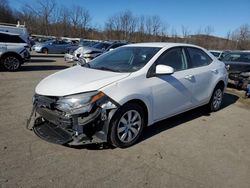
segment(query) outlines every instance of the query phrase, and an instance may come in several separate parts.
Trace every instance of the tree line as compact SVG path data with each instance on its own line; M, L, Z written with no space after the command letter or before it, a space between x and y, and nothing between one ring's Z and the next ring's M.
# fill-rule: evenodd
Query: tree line
M175 28L172 28L157 15L148 16L142 15L135 15L129 10L114 14L107 18L103 26L97 26L92 23L92 17L90 12L85 8L79 5L68 7L60 6L56 4L55 0L37 0L35 7L28 4L26 4L19 10L12 9L8 1L9 0L0 0L0 22L15 23L19 20L22 24L24 21L30 33L35 34L55 36L59 37L63 36L68 37L76 37L103 40L124 40L132 42L182 42L196 44L209 49L220 49L243 50L250 49L250 26L247 24L242 25L236 29L228 32L224 38L213 36L214 29L211 25L204 28L200 28L197 32L192 33L188 26L181 25L181 33L177 32Z

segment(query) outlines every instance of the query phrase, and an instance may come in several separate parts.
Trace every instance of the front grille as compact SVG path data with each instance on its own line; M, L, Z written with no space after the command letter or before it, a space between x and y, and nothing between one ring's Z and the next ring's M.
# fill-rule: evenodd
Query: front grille
M72 128L72 119L70 116L66 116L61 112L56 109L55 108L56 101L58 100L58 97L45 96L39 95L35 95L34 98L34 104L36 107L36 112L42 117L46 120L54 124L66 129L68 128Z
M37 107L36 112L42 117L48 121L54 124L66 129L71 128L72 128L72 118L70 117L63 116L62 114L55 110L51 110L47 108L45 108Z

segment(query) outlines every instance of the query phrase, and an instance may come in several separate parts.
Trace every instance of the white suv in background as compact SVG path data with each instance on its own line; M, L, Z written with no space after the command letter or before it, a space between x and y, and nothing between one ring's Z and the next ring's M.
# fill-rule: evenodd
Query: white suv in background
M5 32L1 32L0 30L0 45L2 46L6 45L4 46L15 46L24 47L28 49L30 48L28 44L21 38L19 34L15 33Z
M137 142L142 133L145 126L149 126L161 120L184 112L203 105L207 105L211 111L216 111L220 109L222 101L224 90L227 84L227 71L224 63L221 62L206 50L200 47L188 44L168 43L141 43L139 44L130 44L108 52L96 58L89 63L84 63L80 66L76 66L56 73L44 79L37 85L33 102L35 112L41 116L36 118L33 127L34 132L40 137L48 141L60 144L77 145L101 142L108 142L114 146L119 147L127 147Z
M30 48L31 46L29 36L29 34L26 27L24 26L26 25L20 25L19 21L16 26L16 24L2 23L0 23L0 32L7 33L15 34L19 36L29 47Z
M29 46L18 33L13 33L0 31L0 66L4 68L4 70L11 71L15 71L19 69L24 62L29 60L30 59Z
M30 59L30 54L28 50L25 47L16 45L4 45L0 44L0 65L4 70L11 71L16 71L20 68L22 64Z

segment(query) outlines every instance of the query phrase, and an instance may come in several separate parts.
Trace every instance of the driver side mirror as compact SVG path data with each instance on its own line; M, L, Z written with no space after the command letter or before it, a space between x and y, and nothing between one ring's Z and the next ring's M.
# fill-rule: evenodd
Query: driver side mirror
M171 67L166 65L162 65L160 64L156 66L155 73L157 75L170 75L174 73L174 69Z

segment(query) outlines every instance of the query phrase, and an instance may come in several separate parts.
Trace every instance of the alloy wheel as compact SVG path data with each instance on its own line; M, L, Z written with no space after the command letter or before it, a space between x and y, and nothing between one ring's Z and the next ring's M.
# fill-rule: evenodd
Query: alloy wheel
M215 110L219 109L222 101L222 96L223 94L221 89L219 87L215 92L213 98L213 102L212 103Z
M127 143L132 141L138 136L139 132L142 127L142 119L140 113L135 110L129 110L121 117L117 127L117 135L120 141L124 143Z
M13 71L18 69L20 65L20 63L19 59L13 56L8 56L10 57L5 58L3 63L5 68L8 70Z

